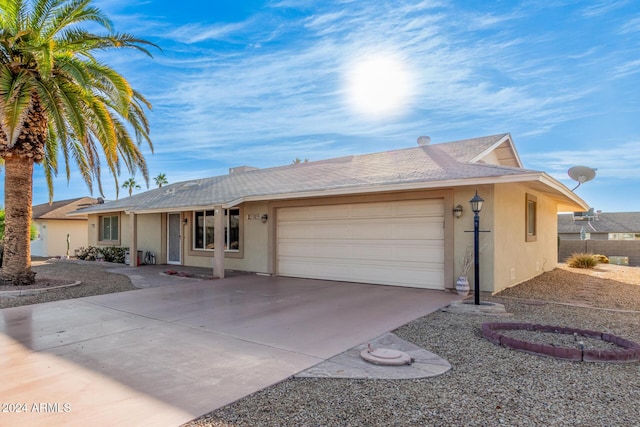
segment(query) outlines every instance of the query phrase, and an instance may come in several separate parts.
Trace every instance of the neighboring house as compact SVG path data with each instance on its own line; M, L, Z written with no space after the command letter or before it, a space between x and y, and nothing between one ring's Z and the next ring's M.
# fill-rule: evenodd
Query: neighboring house
M593 253L606 255L612 263L634 266L640 266L640 212L628 212L608 213L590 210L585 212L575 212L571 214L558 214L559 261L564 261L574 253L579 252Z
M640 212L625 212L607 213L599 211L589 211L585 212L578 212L570 214L558 214L558 234L561 240L640 240Z
M212 267L216 275L223 276L225 268L262 274L438 289L453 289L466 248L473 245L473 219L469 201L476 192L485 200L480 217L480 235L481 290L494 292L518 284L557 266L557 212L587 210L587 204L565 186L544 172L524 169L510 135L502 134L487 137L262 169L244 167L234 168L226 175L181 182L82 210L78 214L89 215L89 245L127 246L132 251L153 251L158 263ZM459 204L463 209L459 219L455 209Z
M31 255L47 257L63 256L67 255L67 234L69 237L69 255L73 256L75 249L88 245L87 230L87 215L67 216L67 213L96 204L96 199L89 197L78 198L37 205L32 207L33 223L37 228L38 237L31 242Z

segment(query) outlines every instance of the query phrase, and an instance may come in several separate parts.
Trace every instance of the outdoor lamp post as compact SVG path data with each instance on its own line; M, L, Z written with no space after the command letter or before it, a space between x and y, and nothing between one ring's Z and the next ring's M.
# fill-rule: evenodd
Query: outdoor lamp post
M480 196L479 197L476 190L475 196L470 201L471 209L474 214L474 285L474 305L480 305L480 293L479 270L479 214L482 209L482 207L484 200Z

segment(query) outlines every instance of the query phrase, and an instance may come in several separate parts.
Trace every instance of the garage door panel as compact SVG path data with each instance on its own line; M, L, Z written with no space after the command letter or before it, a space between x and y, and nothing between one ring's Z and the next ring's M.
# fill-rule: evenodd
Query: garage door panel
M363 223L356 220L350 220L340 224L336 224L326 221L318 221L311 225L306 221L292 222L279 222L279 238L333 239L346 238L367 240L374 239L444 239L444 231L441 218L439 222L434 221L400 220L396 222L390 220L373 220Z
M330 206L311 207L307 208L310 212L310 217L314 219L338 219L343 218L348 216L349 210L348 205L328 205Z
M383 203L370 206L366 206L370 204L365 204L351 205L351 208L349 210L349 218L359 219L370 218L387 218L393 215L393 204L381 204Z
M291 208L283 209L279 210L278 214L278 218L280 221L295 220L306 220L311 219L311 212L309 208L303 207L305 208Z
M438 223L423 222L425 223L411 222L413 223L401 223L393 225L393 238L397 239L414 240L444 240L444 230L442 222Z
M406 246L397 246L393 248L393 260L403 260L417 262L425 262L425 260L429 260L429 262L444 264L444 253L441 245L430 245L410 246L404 245Z
M392 202L350 204L297 208L281 208L277 214L278 274L289 276L440 289L444 289L444 251L443 202L439 199Z
M442 242L419 242L415 243L400 240L396 241L372 240L358 245L349 240L338 240L330 242L314 242L310 240L300 241L289 241L281 240L279 250L279 256L293 256L313 258L313 257L358 260L364 261L368 260L400 262L404 260L425 262L425 260L443 262L444 257Z
M402 202L394 205L394 216L399 217L442 217L444 214L443 204L439 199L434 201L424 201L427 202L418 205L412 201Z
M424 265L403 265L402 283L399 283L397 273L386 266L374 263L370 264L364 263L357 265L340 263L338 259L326 263L318 263L316 259L301 259L297 258L286 261L287 269L279 273L288 276L332 280L345 281L345 277L359 277L359 282L389 285L441 289L439 285L444 282L444 277L441 264L430 264L427 269Z

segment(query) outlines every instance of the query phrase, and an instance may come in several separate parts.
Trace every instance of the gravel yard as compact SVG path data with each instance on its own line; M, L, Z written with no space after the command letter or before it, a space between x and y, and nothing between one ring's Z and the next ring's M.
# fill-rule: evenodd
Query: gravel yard
M107 272L106 268L115 266L108 263L45 260L32 262L32 268L36 273L36 279L42 282L35 287L44 287L46 283L57 285L81 281L81 285L67 288L52 290L34 295L11 298L0 296L0 308L5 308L54 301L132 290L136 289L127 276ZM0 290L13 290L17 287L7 286L1 286Z
M528 354L497 346L481 337L480 328L483 322L528 322L604 331L640 343L640 268L602 265L593 270L575 270L563 266L493 297L483 295L483 299L502 303L513 316L505 318L452 313L440 311L416 320L394 331L399 336L445 358L454 366L452 370L438 377L416 380L360 380L291 378L188 423L187 427L206 426L224 427L261 426L538 426L638 426L640 416L640 363L618 364L573 362ZM81 280L84 285L64 290L56 290L30 297L0 298L0 308L135 289L127 277L107 272L105 267L97 263L47 262L34 266L39 278L48 277L58 280ZM570 345L565 335L561 344Z
M503 318L455 314L440 311L412 322L394 331L397 335L447 359L454 368L441 376L420 380L395 380L289 379L188 423L188 427L204 426L227 427L254 426L535 426L623 426L638 425L640 414L640 365L573 362L548 358L515 351L494 345L481 337L480 328L483 322L517 321L602 330L640 343L640 268L603 265L592 271L559 268L520 286L508 290L497 296L484 298L504 304L511 317ZM587 303L597 307L628 311L609 311L587 307ZM583 306L561 305L573 301ZM547 300L542 303L529 300Z

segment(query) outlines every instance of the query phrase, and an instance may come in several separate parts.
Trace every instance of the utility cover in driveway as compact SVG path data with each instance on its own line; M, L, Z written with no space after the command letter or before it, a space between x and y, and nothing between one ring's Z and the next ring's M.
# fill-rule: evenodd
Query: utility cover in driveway
M277 234L278 248L278 274L285 276L435 289L444 289L444 211L442 199L416 200L282 208L278 210Z
M179 425L304 370L359 344L446 305L460 296L438 291L275 277L240 276L222 280L204 281L176 281L175 285L4 309L0 311L0 395L14 402L68 404L70 412L0 414L0 425L52 426ZM135 268L137 274L143 274L145 267Z

